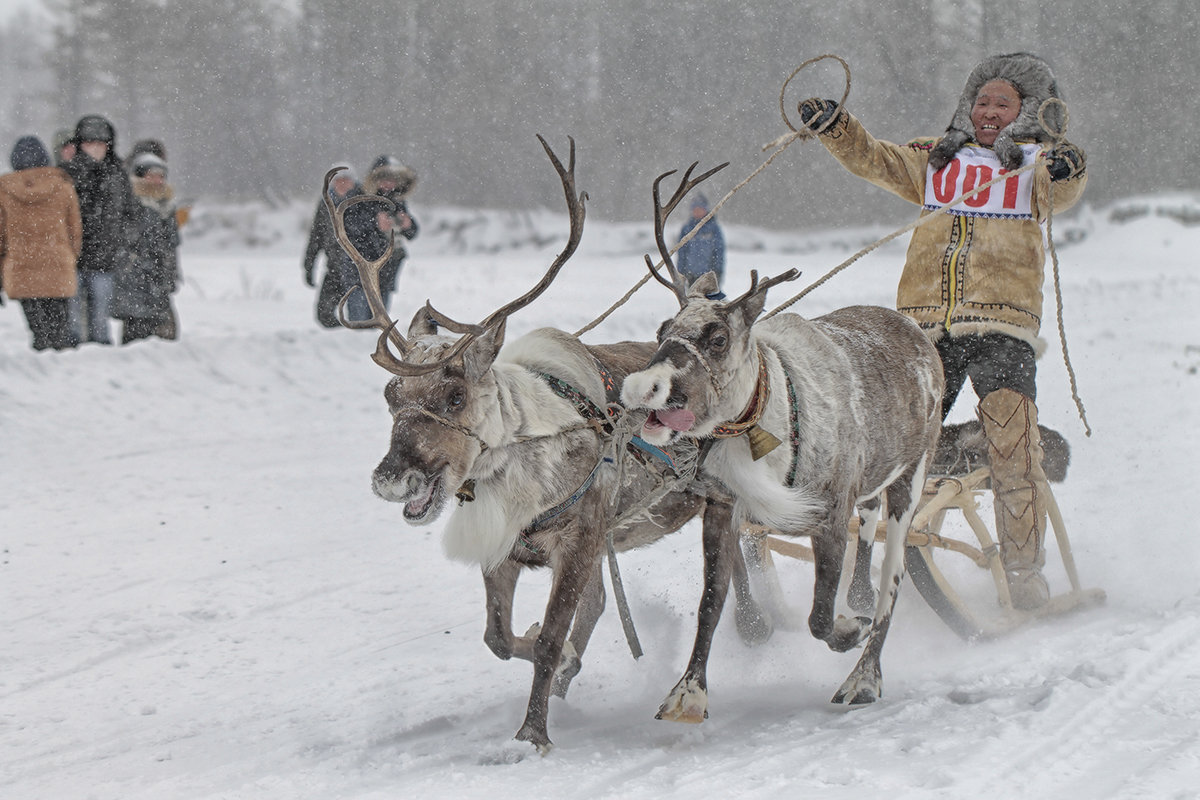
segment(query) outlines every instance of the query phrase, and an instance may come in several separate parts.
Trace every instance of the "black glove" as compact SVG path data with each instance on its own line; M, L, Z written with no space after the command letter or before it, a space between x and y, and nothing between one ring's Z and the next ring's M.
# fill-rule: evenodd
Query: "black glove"
M1047 155L1047 168L1052 181L1060 181L1067 180L1083 173L1086 165L1086 157L1083 151L1075 146L1064 142L1054 147Z
M810 98L799 103L798 110L801 121L808 129L815 131L819 130L834 118L834 114L838 109L838 103L832 100L816 98Z
M315 287L314 276L314 270L313 265L305 265L304 270L304 279L307 286L311 287Z

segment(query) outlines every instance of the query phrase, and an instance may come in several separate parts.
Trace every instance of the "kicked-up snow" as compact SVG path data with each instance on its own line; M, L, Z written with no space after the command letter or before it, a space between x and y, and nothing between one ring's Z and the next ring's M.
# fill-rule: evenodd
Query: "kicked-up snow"
M997 797L1178 798L1194 796L1200 780L1200 605L1197 467L1200 444L1200 237L1195 196L1142 198L1056 222L1070 350L1094 436L1083 436L1060 355L1049 283L1038 399L1042 421L1066 435L1073 451L1066 482L1056 488L1084 585L1108 592L1102 607L1028 626L995 641L965 643L951 634L906 581L885 652L883 701L848 713L828 703L858 653L834 654L803 631L779 630L764 646L746 648L727 619L718 631L709 669L710 718L697 727L656 721L653 714L686 665L701 585L700 531L695 524L645 550L623 554L620 567L645 656L632 660L611 598L568 697L551 703L549 756L511 739L523 717L532 667L495 659L483 644L483 590L478 571L444 557L439 536L445 520L417 529L370 490L371 471L385 450L390 422L381 392L388 375L370 361L373 334L317 328L300 268L308 204L281 212L245 209L257 247L201 208L182 248L181 341L34 354L16 302L0 311L0 797L27 800L514 798L930 798ZM430 210L391 308L404 323L427 299L458 320L475 320L532 285L560 248L567 221L552 214L523 215L524 239L502 215ZM509 338L545 324L577 331L640 279L651 227L588 222L581 249L545 297L510 320ZM887 229L784 235L733 227L726 291L741 294L753 268L768 276L800 266L802 280L773 288L768 311ZM891 304L905 245L898 241L867 257L790 309L811 316L851 303ZM651 283L584 340L649 339L677 306L669 292ZM516 632L541 618L549 575L533 572L517 588ZM802 615L811 603L811 565L777 557L785 592ZM982 570L945 558L974 604L988 614L997 602ZM1056 592L1067 583L1053 543L1047 571ZM951 419L970 419L975 400L968 388Z

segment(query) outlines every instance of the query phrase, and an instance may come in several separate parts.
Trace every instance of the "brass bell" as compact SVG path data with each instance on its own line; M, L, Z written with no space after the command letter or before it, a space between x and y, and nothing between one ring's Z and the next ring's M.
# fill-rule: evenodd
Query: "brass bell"
M750 448L752 459L756 461L769 453L782 443L780 439L756 425L752 425L746 432Z

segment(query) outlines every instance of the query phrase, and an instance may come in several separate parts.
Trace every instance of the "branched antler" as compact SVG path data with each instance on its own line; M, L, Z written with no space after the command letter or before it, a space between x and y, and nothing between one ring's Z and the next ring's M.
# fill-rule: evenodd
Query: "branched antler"
M729 162L723 163L694 178L690 178L699 162L693 162L685 172L678 187L665 205L660 202L660 184L666 178L676 173L674 169L655 178L652 189L655 208L655 239L664 264L667 268L671 277L670 282L660 274L648 253L645 257L648 268L655 279L672 290L683 306L686 302L687 280L677 270L671 257L670 250L665 241L665 223L667 218L689 191L722 169L728 166Z
M359 274L361 286L357 288L364 293L372 316L366 320L350 320L344 315L349 292L340 300L337 316L344 327L356 329L376 328L382 331L371 359L391 373L402 376L420 375L433 370L422 365L414 365L402 360L411 347L397 329L397 322L389 316L379 288L379 274L393 253L394 245L390 238L384 253L374 261L367 260L357 248L346 233L344 216L347 210L357 204L367 202L380 202L395 206L387 197L362 195L354 197L334 206L329 190L329 185L334 175L345 167L335 167L326 173L322 198L333 223L336 239L353 262ZM400 352L401 357L397 357L388 346L389 337Z
M764 280L760 285L757 270L751 270L751 284L747 292L735 299L725 304L726 309L738 305L757 293L766 291L775 285L793 280L799 277L801 273L794 267L777 276Z
M586 193L577 191L575 180L575 142L571 136L568 166L564 166L542 136L538 135L539 140L559 175L565 194L570 222L570 231L566 245L537 284L524 294L491 313L479 324L460 323L438 311L427 301L424 312L435 324L461 336L439 360L419 363L407 362L393 353L388 345L389 337L404 356L409 352L410 346L396 329L396 322L389 317L379 291L378 274L393 251L391 243L383 256L375 261L368 261L355 247L345 232L344 211L355 203L387 199L366 196L354 197L335 208L329 196L328 184L339 168L332 169L325 177L325 203L334 222L335 234L357 268L372 315L368 321L346 321L339 306L339 316L345 326L355 328L379 328L382 332L372 359L393 374L408 376L424 374L437 370L455 360L480 336L498 326L502 326L510 315L527 306L546 291L580 243L584 226Z
M570 222L570 231L566 245L537 284L524 294L491 313L480 323L472 325L457 322L427 305L426 309L431 319L447 329L464 335L438 363L445 364L460 355L479 335L495 326L503 325L509 316L527 306L547 290L563 266L575 252L581 240L586 212L585 205L587 194L577 190L575 179L575 140L569 136L570 148L568 166L564 166L540 133L537 137L560 177L567 205Z

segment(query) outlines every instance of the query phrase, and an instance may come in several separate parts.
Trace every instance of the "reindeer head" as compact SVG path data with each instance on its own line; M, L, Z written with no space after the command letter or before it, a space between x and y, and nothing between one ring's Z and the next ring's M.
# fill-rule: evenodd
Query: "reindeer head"
M570 232L567 245L535 287L473 325L459 323L434 309L428 302L414 317L405 338L396 329L397 324L388 314L379 291L378 273L391 254L391 247L377 260L369 263L355 248L344 231L344 211L356 202L378 202L381 198L367 196L355 197L334 208L327 189L324 194L337 239L356 265L362 284L351 291L364 291L373 316L368 320L356 322L344 318L345 297L338 311L343 325L355 328L375 328L381 331L372 359L395 376L383 391L393 420L390 448L373 473L373 491L383 499L404 504L404 519L413 524L425 524L437 518L451 493L470 494L465 484L481 455L501 436L498 392L492 367L504 339L507 316L526 306L546 290L578 246L582 234L586 194L576 192L574 176L575 150L572 138L568 167L564 167L541 136L538 137L562 181L570 216ZM439 326L458 336L438 334ZM326 185L330 181L336 169L326 175Z
M767 288L798 276L795 269L759 284L756 272L752 272L751 287L744 295L728 303L719 299L716 277L712 272L700 277L689 288L684 277L676 270L664 238L665 218L689 190L726 165L722 165L690 180L695 162L684 175L679 188L666 204L659 203L659 183L673 172L659 176L654 183L656 241L671 280L663 278L647 255L647 266L658 280L674 291L682 309L675 317L663 323L658 332L659 348L646 368L625 378L621 396L626 407L650 409L641 437L661 447L682 435L698 438L710 435L723 421L732 420L745 409L748 395L751 399L761 367L752 336L752 326L764 308Z
M503 324L494 326L478 336L456 357L446 358L459 342L455 337L439 334L426 307L418 311L409 327L407 363L437 365L431 372L392 377L383 391L393 421L389 449L372 474L373 493L385 500L404 504L403 518L414 526L431 522L441 514L449 497L461 488L495 433L498 397L491 366L503 341Z

